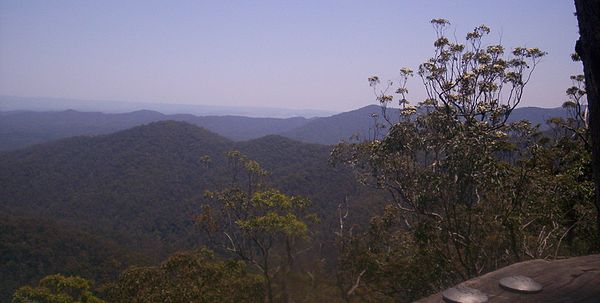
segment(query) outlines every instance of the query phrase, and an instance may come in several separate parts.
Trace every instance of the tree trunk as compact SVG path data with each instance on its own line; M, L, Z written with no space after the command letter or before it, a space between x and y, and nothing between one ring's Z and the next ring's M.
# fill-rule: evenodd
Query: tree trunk
M290 239L286 237L285 243L286 255L286 261L283 266L282 277L282 282L284 298L286 303L292 303L293 301L290 291L288 281L288 276L292 269L293 263L292 246L290 242Z
M600 85L600 0L575 0L575 5L579 28L580 37L576 45L576 51L583 61L587 95L588 101L592 151L592 163L595 188L595 201L597 212L598 228L597 233L599 245L600 243L600 94L598 85Z
M273 303L273 294L271 278L269 274L265 271L263 274L265 280L265 284L267 291L266 297L265 298L265 302L269 303Z

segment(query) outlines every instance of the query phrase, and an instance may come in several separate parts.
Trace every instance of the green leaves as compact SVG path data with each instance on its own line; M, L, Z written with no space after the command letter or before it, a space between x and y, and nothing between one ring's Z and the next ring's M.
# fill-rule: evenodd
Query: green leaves
M244 262L236 261L222 261L217 259L212 251L201 249L197 251L176 253L159 266L147 267L133 267L122 273L118 280L110 285L107 292L111 302L118 303L170 302L177 303L200 302L260 302L264 294L263 281L260 276L248 273Z
M276 189L269 189L269 190L257 192L254 193L251 200L254 206L259 207L273 208L280 209L285 211L289 211L294 209L303 210L308 206L309 202L306 198L291 196L286 195Z
M415 299L414 295L455 283L525 258L545 258L564 253L578 253L580 247L589 247L586 238L594 226L581 204L590 202L590 173L583 173L581 160L589 158L584 132L585 116L583 76L573 76L574 86L566 91L570 98L565 104L573 113L571 132L581 138L563 136L560 142L540 139L537 128L526 121L507 122L512 111L518 104L537 64L546 53L537 48L518 47L509 52L497 44L486 45L483 40L491 31L486 25L479 26L466 35L466 46L443 36L448 20L434 19L432 23L436 31L434 55L419 66L419 73L429 97L414 108L401 101L399 122L390 122L388 134L380 140L337 145L332 154L340 162L350 164L362 182L390 192L390 201L383 214L372 218L369 231L339 241L344 250L342 261L348 274L362 273L363 290L399 301ZM408 92L403 82L396 91L404 98ZM385 86L376 96L380 102L387 90ZM560 119L553 119L554 124L565 123ZM569 158L569 153L583 159ZM385 99L383 114L389 101Z
M276 235L281 234L287 237L296 238L306 238L308 234L308 226L294 213L304 210L310 202L305 198L286 195L275 189L270 190L255 192L250 200L248 212L252 213L244 219L237 220L235 223L243 232L250 235L263 234Z
M248 234L264 233L273 235L282 234L287 237L298 238L306 238L308 233L308 228L306 224L293 214L290 213L283 215L278 214L274 212L269 212L262 216L253 217L246 220L241 220L235 221L241 230Z
M39 283L38 287L25 286L18 289L13 296L13 303L28 303L32 302L47 303L104 303L106 302L94 296L91 291L92 283L82 278L75 276L66 277L60 274L45 276Z
M235 234L240 232L246 237L260 238L281 236L289 238L299 238L306 239L308 235L308 226L301 217L309 218L309 214L304 212L309 205L309 200L301 197L287 195L275 189L268 189L252 193L251 197L239 190L233 189L227 189L221 192L211 193L205 196L217 200L220 204L222 218L234 218L235 227L240 231L232 230L226 231ZM205 206L202 214L197 217L197 221L213 231L218 224L214 220L219 218L214 218L212 208ZM309 221L315 221L311 216ZM231 229L233 225L227 224Z
M232 183L230 187L220 191L207 193L205 197L209 199L212 205L203 206L203 212L197 217L197 221L210 236L216 246L240 260L252 265L262 274L266 292L266 300L272 303L274 294L274 286L273 279L277 278L284 285L288 282L292 266L294 266L297 252L301 249L305 251L311 248L310 243L311 232L309 225L319 222L315 216L307 212L310 203L307 198L288 195L277 189L264 185L259 177L269 175L256 161L250 159L238 152L230 152L231 166L242 171L233 171L234 174L247 174L247 184ZM285 286L281 286L285 296L290 296L290 290Z

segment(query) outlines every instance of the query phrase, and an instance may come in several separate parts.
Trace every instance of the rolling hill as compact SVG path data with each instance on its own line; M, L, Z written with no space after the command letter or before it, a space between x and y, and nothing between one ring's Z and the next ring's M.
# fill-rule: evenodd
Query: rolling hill
M318 118L294 129L287 131L281 133L282 135L299 141L323 144L328 145L335 144L342 140L347 140L353 136L357 136L359 140L369 139L373 137L373 131L375 123L371 114L376 114L381 115L381 107L376 105L371 105L359 109L334 115L329 117L322 118ZM382 122L381 117L375 121Z
M333 220L338 204L346 198L352 204L367 205L363 201L369 201L368 208L376 210L378 195L369 190L359 187L351 173L343 168L333 168L328 165L330 146L303 143L279 136L272 135L249 141L235 142L189 123L173 121L160 121L106 135L82 136L58 140L0 154L0 218L27 218L1 227L6 232L0 234L9 244L0 245L0 257L13 259L27 251L39 251L29 267L0 267L0 274L4 277L20 270L24 273L11 285L22 285L47 274L53 274L62 267L74 274L81 274L101 282L113 274L125 264L131 264L131 255L142 255L150 262L155 262L176 251L197 247L203 243L202 233L192 219L200 213L201 204L208 202L203 198L204 191L222 188L231 182L231 169L224 154L228 151L238 150L261 163L271 174L268 181L287 193L308 196L312 201L312 210L323 218L322 238L332 237ZM115 265L100 272L91 272L89 263ZM36 228L41 231L40 236L56 233L56 237L44 242L36 238ZM99 254L98 247L107 243L112 252ZM207 154L212 160L209 166L201 158ZM14 290L11 286L0 295L5 297ZM49 222L36 227L32 222ZM15 234L8 229L22 230ZM80 259L81 264L71 264Z
M382 111L380 106L376 105L370 105L365 107L351 111L338 114L329 117L317 118L312 120L294 129L280 133L283 136L304 142L316 143L330 145L335 144L343 140L348 140L353 137L363 140L375 137L374 128L375 123L388 124L382 118ZM542 130L547 129L546 120L552 117L566 117L567 113L565 109L559 108L520 107L514 110L508 121L528 120L534 125L539 124ZM386 113L392 122L399 121L392 117L398 117L398 110L393 108L389 108ZM373 113L378 116L373 118ZM384 135L379 132L379 136Z
M161 121L107 135L68 138L0 154L0 214L15 216L43 218L88 232L100 234L137 251L146 253L152 257L161 257L176 250L199 244L198 230L191 219L198 214L205 190L217 189L228 184L231 174L225 155L227 151L238 150L259 162L272 173L270 182L291 194L299 194L310 197L319 213L334 213L338 203L345 198L356 199L366 192L359 190L354 178L349 171L328 166L329 146L302 143L274 135L243 142L234 142L199 127L183 122ZM200 158L206 154L212 158L211 164L208 168Z
M165 115L154 111L144 110L119 114L111 114L96 112L81 112L70 110L57 112L32 112L26 111L2 112L0 116L0 150L12 150L31 145L68 137L83 135L97 135L106 134L149 123L159 121L171 120L187 122L205 128L234 140L248 140L275 133L275 130L286 131L301 126L311 120L300 117L282 119L278 118L254 118L238 116L205 116L201 117L187 114Z
M16 149L35 144L73 136L106 134L152 122L170 120L187 122L207 129L235 141L249 140L275 134L304 142L331 145L355 136L360 139L373 137L374 120L372 114L381 115L381 108L375 105L371 105L359 109L326 117L308 119L300 117L288 118L255 118L239 116L197 116L186 114L166 115L158 112L145 110L119 114L110 114L95 112L80 112L72 110L57 112L0 112L0 151ZM565 117L566 113L562 108L547 108L524 107L514 110L510 120L526 119L535 124L540 124L544 127L546 119L557 116ZM397 110L389 109L389 116L397 116ZM381 123L383 119L379 118L377 122Z

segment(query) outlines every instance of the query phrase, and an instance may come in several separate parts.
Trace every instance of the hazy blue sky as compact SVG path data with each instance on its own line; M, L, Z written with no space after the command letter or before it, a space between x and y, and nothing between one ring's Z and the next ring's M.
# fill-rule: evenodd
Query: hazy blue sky
M525 96L524 105L550 107L559 106L565 99L564 91L569 84L568 75L580 73L581 67L568 59L578 35L573 0L435 1L325 1L54 1L0 0L0 94L7 95L222 105L258 106L347 110L373 103L374 99L366 78L374 74L387 78L395 78L400 67L406 66L415 68L432 54L434 33L428 20L439 17L449 19L458 38L482 22L492 27L489 43L500 41L509 48L519 45L541 48L549 53L539 67ZM410 86L412 99L420 100L423 96L417 78L413 78Z

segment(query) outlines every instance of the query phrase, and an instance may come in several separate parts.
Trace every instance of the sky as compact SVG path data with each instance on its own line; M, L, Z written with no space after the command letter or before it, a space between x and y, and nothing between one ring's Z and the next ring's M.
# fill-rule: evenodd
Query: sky
M570 84L569 75L581 73L581 65L570 60L578 34L573 1L567 0L438 0L352 1L348 0L260 1L109 1L60 1L0 0L0 95L230 106L248 106L341 111L355 109L376 102L366 79L376 74L383 79L395 79L401 67L416 68L433 54L434 31L429 21L433 18L444 18L452 21L448 32L462 41L465 34L481 23L493 29L485 41L491 44L500 42L510 48L517 46L538 47L548 53L536 70L523 98L522 106L558 107L566 100L565 91ZM415 77L409 81L410 100L417 102L425 97L420 80Z

